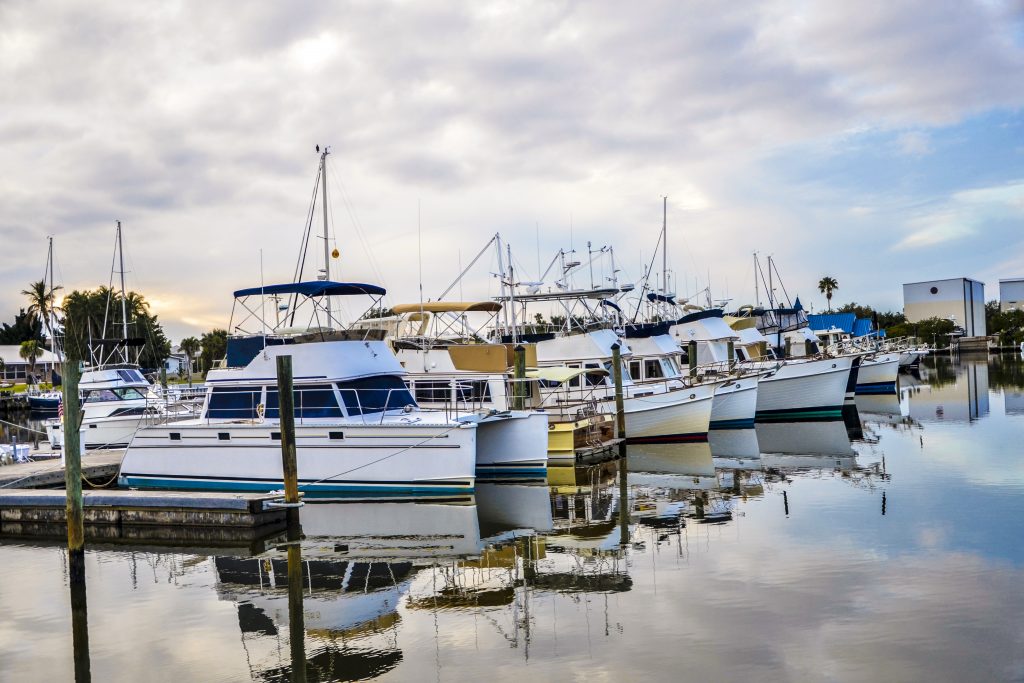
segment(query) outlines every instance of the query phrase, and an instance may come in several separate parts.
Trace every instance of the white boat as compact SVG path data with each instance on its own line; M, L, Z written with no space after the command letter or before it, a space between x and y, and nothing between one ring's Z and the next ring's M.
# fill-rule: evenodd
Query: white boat
M851 457L855 455L845 424L842 420L806 421L790 423L757 424L756 431L763 459L769 455L778 456L784 455L804 457L808 456Z
M548 413L532 410L516 409L509 388L512 349L507 345L466 342L477 337L463 329L467 314L473 312L494 312L502 310L500 304L492 302L427 302L420 304L401 304L391 307L394 315L387 318L365 318L352 325L353 330L383 330L396 356L406 372L405 381L418 404L423 408L445 410L457 418L470 417L477 419L477 478L520 479L545 478L548 458ZM450 329L453 322L461 329Z
M611 330L596 330L589 332L563 336L537 341L537 361L539 366L564 366L592 372L570 380L570 389L582 393L591 392L600 399L600 408L609 414L615 411L615 385L609 374L613 354L612 345L619 344L625 367L622 372L623 396L627 440L634 443L665 441L706 441L708 433L716 384L710 383L687 387L678 376L659 384L639 384L633 381L628 369L632 349Z
M140 429L130 443L121 468L120 483L126 487L266 491L281 489L283 483L276 375L277 356L292 355L298 476L300 490L310 496L389 495L451 495L472 492L475 480L477 420L421 410L402 381L406 373L384 341L353 341L346 334L317 328L313 333L246 336L228 339L228 364L245 366L210 370L207 379L208 392L199 418ZM257 308L247 303L248 297L293 295L313 304L316 319L330 321L329 298L355 294L384 295L384 289L370 285L317 281L252 288L235 292L236 304L251 314Z
M856 394L897 394L897 381L900 359L900 353L893 353L882 353L862 359L856 384Z
M697 371L719 373L725 380L715 390L710 426L711 430L753 428L755 420L758 386L762 373L736 362L736 349L742 347L740 335L725 323L721 309L710 309L690 313L677 320L670 328L671 336L681 348L688 348L691 342L696 343L697 359Z
M141 426L167 419L187 417L187 413L180 413L165 406L156 392L137 366L125 365L124 367L112 366L83 372L79 386L82 403L81 443L85 449L125 448ZM64 446L64 428L60 419L47 420L46 431L51 447L58 450Z

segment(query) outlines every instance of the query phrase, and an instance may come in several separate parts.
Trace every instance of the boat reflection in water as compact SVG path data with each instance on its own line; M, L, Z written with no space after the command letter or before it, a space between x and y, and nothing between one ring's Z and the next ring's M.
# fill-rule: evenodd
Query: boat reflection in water
M487 539L506 532L527 529L542 533L550 532L554 527L548 486L544 484L526 483L495 483L478 481L476 485L476 502L481 536Z
M715 466L736 469L760 469L760 446L758 441L756 429L740 429L738 430L716 430L709 433L709 444Z
M297 598L302 601L303 641L307 669L316 674L313 680L356 679L377 676L395 667L403 658L394 641L400 619L400 602L410 591L413 579L422 568L455 558L478 555L481 547L476 505L471 500L445 503L366 502L309 504L300 509L300 520L305 538L298 543L301 549L301 589ZM286 680L298 663L283 664L278 632L287 632L295 616L295 591L289 591L289 553L296 549L286 545L256 558L214 557L219 597L236 602L242 639L255 680Z
M776 456L819 456L823 455L852 458L854 453L845 423L841 420L830 421L758 424L756 429L763 460L769 455Z
M627 450L627 467L630 485L651 486L681 489L710 489L718 486L711 448L708 442L691 443L631 444ZM754 430L741 430L751 432Z

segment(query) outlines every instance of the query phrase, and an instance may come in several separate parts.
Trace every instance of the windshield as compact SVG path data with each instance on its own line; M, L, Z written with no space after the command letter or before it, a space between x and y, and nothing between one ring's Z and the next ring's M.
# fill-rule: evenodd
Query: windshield
M115 388L92 390L85 393L85 402L89 403L113 401L145 399L145 395L138 389L131 387L125 388Z

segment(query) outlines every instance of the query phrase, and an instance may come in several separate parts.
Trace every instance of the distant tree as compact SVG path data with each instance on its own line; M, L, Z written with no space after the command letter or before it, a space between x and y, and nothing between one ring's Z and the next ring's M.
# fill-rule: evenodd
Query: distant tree
M887 336L892 337L916 337L923 342L930 344L937 348L944 348L949 346L950 336L955 327L954 323L948 319L934 317L914 323L905 322L897 324L887 329Z
M51 321L55 312L56 291L62 289L61 285L50 289L44 280L30 283L29 288L20 292L29 299L29 305L26 311L30 318L41 323L46 331L51 343L51 350L56 351L56 343L54 337L54 331L51 325Z
M108 339L120 339L122 335L121 304L120 294L106 287L100 287L95 290L73 291L66 296L63 302L64 349L70 358L89 359L89 340ZM150 312L149 305L141 294L129 291L125 297L125 307L129 337L141 338L144 343L139 359L140 366L151 368L161 367L169 355L171 346L156 316Z
M23 341L34 340L41 344L44 340L42 324L39 320L30 316L26 310L22 309L15 317L13 324L3 323L0 327L0 344L7 345L20 345Z
M371 307L363 316L364 319L374 319L395 316L394 311L388 307Z
M986 304L986 329L989 336L998 336L1000 344L1016 346L1024 339L1024 310L1001 311L998 301L991 301Z
M19 356L28 362L29 366L28 371L30 375L34 378L36 367L36 361L40 354L40 344L35 340L29 340L21 343L19 350Z
M818 284L819 291L825 295L827 299L829 312L831 312L831 303L833 292L839 288L839 284L837 280L830 276L826 276L821 278Z
M866 318L872 320L875 329L882 330L886 330L895 325L906 322L906 318L902 312L896 312L890 311L884 312L875 310L870 306L857 304L856 302L850 302L834 309L838 313L855 313L858 318Z
M200 370L207 373L213 366L216 361L225 357L226 353L227 339L227 331L222 329L215 329L202 335L200 342L201 347L200 364Z

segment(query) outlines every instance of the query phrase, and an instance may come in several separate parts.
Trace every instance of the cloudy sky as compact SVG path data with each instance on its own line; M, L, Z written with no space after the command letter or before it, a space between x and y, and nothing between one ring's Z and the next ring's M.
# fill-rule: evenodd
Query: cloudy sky
M21 302L20 289L43 272L47 235L55 236L59 280L68 289L107 283L116 219L125 225L130 286L146 294L173 338L227 324L232 289L259 284L261 251L265 281L288 280L294 268L318 161L313 145L331 144L329 195L339 258L332 266L335 279L383 282L393 303L417 299L420 261L425 295L436 297L497 231L510 241L524 276L532 278L558 247L612 244L626 280L637 280L658 239L662 195L668 195L670 264L682 293L705 287L740 304L753 298L752 253L774 254L789 292L820 309L825 303L814 284L826 273L840 280L838 298L898 309L901 282L966 275L984 280L993 299L999 277L1024 276L1024 7L1021 0L890 0L867 3L782 1L754 3L455 2L243 3L196 1L145 3L0 0L0 279L0 319L10 319ZM462 287L465 299L494 293L489 254Z

